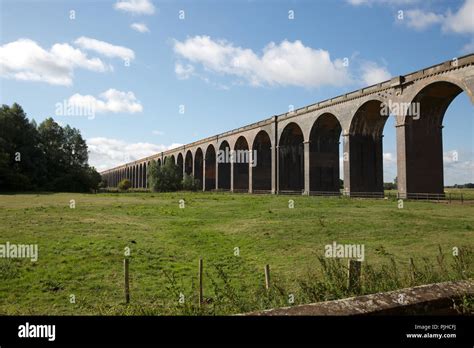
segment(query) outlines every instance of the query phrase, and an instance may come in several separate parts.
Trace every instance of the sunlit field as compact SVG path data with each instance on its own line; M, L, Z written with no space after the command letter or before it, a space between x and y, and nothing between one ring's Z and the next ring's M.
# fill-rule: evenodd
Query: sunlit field
M362 291L366 293L411 285L408 275L409 258L413 258L419 270L417 284L472 276L472 261L466 257L468 271L456 269L452 252L454 246L468 252L474 248L474 205L470 204L405 201L401 210L396 199L365 199L188 192L184 193L21 194L0 196L0 244L38 244L39 254L36 263L26 259L0 259L0 314L231 314L284 304L289 293L295 295L295 304L340 297L349 295L327 285L312 289L317 281L325 282L327 277L339 277L327 269L338 263L324 258L324 246L333 242L365 245L364 274L375 277ZM131 303L124 305L123 284L123 260L126 246L130 248ZM199 258L203 259L205 304L199 309L196 305L198 264ZM273 288L270 293L264 290L264 267L270 265ZM338 266L341 271L347 262L344 258Z

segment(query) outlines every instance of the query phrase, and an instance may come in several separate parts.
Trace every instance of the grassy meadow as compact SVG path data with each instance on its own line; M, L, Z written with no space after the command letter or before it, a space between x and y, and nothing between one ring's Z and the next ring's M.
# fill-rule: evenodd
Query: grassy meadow
M324 258L324 246L333 242L365 245L365 258L363 265L363 294L444 280L472 277L474 241L474 204L405 201L403 209L399 209L396 200L257 195L200 192L156 193L124 193L78 194L73 193L0 195L0 244L38 244L39 256L37 263L24 259L0 259L0 314L76 315L81 314L96 315L232 314L286 304L290 293L294 298L294 304L351 296L344 288L344 268L347 262ZM123 259L126 246L130 248L131 304L125 304L123 293ZM196 305L198 264L200 256L204 261L204 291L205 303L201 309ZM272 291L264 291L264 264L271 266ZM409 257L414 259L417 268L415 280L409 276ZM453 246L464 250L462 262L452 256ZM289 200L294 200L294 208L289 208ZM180 208L180 200L184 200L184 208ZM72 199L76 208L69 207Z

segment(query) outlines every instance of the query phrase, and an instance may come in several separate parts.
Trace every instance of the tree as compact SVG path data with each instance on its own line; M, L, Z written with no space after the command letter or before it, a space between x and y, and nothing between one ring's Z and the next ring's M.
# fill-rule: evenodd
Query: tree
M180 168L169 157L165 161L164 165L159 166L155 160L150 163L149 171L148 180L151 190L157 192L163 192L176 191L181 188L181 181Z
M123 179L119 182L118 186L119 190L126 191L131 188L131 181L128 179Z
M29 122L21 106L15 103L11 106L3 105L0 109L0 190L20 191L37 189L55 191L76 191L85 192L97 189L100 179L100 174L93 168L88 165L88 155L87 144L77 129L67 126L63 128L51 118L47 118L38 127L34 121Z
M199 180L194 178L193 176L188 174L184 174L184 176L182 180L182 186L184 190L191 191L195 191L199 188L200 184L200 182Z
M7 105L3 105L0 109L0 180L1 185L0 189L7 190L16 190L33 189L42 184L45 175L46 169L44 161L44 157L39 147L39 135L34 122L29 122L27 117L20 105L14 103L11 107Z

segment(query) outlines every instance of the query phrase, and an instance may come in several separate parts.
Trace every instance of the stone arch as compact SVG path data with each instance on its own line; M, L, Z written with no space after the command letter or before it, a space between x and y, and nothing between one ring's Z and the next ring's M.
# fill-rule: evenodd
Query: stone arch
M309 139L310 159L309 163L310 187L310 191L339 192L340 188L339 147L342 128L337 118L332 113L324 113L318 117L311 128Z
M161 166L162 164L161 158L158 158L157 163L158 166Z
M279 191L302 191L304 188L304 147L303 149L304 136L300 126L293 122L291 122L284 128L279 139L278 156L279 178Z
M214 190L216 185L216 154L215 147L211 144L209 144L206 150L205 159L205 190L209 191L210 190Z
M177 165L179 169L180 173L180 177L182 178L183 176L184 167L184 163L183 154L181 153L179 153L177 157Z
M194 158L194 177L197 181L197 185L198 189L202 189L203 187L203 172L204 168L203 167L204 161L203 152L202 150L199 146L196 150Z
M237 191L248 191L249 187L249 148L247 140L244 136L240 136L237 140L234 147L233 166L233 189Z
M397 129L398 165L398 188L403 196L418 193L429 193L444 194L444 172L442 134L443 127L442 125L444 116L449 106L458 95L467 90L464 85L443 80L439 80L426 84L418 90L410 102L410 106L404 114L403 122Z
M372 193L383 194L383 144L382 139L384 126L388 118L389 112L386 116L382 111L382 101L373 99L365 102L358 108L352 118L348 136L349 139L348 152L345 148L344 160L348 160L350 169L349 178L344 177L344 179L349 181L350 195L357 195L357 193Z
M228 142L225 140L219 145L219 153L217 154L218 168L218 188L225 190L230 190L231 186L231 163L229 162L230 152L231 149Z
M188 175L192 175L193 171L193 155L191 151L189 149L186 153L184 167L185 165L185 173Z
M251 168L252 172L252 190L271 190L272 181L271 174L271 170L272 162L271 149L272 145L270 135L264 130L260 130L255 137L252 145L253 161Z

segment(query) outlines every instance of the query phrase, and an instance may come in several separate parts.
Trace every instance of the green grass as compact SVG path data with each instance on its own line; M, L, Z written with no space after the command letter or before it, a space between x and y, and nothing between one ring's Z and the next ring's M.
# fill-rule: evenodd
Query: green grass
M409 257L413 257L420 270L416 283L463 278L472 274L457 270L451 252L453 246L469 250L474 248L474 205L468 205L406 201L403 209L398 209L396 200L380 200L215 193L178 193L160 194L144 193L102 194L92 195L63 193L59 194L24 194L0 196L0 243L39 244L39 258L37 262L22 259L0 260L0 314L224 314L283 305L289 293L295 294L295 303L340 297L349 294L318 282L330 276L324 267L324 246L333 242L364 244L367 285L362 289L365 293L405 286L410 283L406 275ZM198 258L203 257L205 270L204 289L207 305L201 312L195 308ZM123 305L123 258L125 247L130 247L131 305ZM270 294L263 290L263 266L270 263L274 288ZM440 245L447 266L437 266ZM185 305L177 304L181 292L185 297ZM295 209L288 209L288 199L294 200ZM185 209L179 209L179 199L185 199ZM75 199L76 209L69 208L70 199ZM76 304L71 304L68 297L75 294ZM240 256L233 255L236 247L240 249ZM395 266L399 273L395 275L392 271Z

